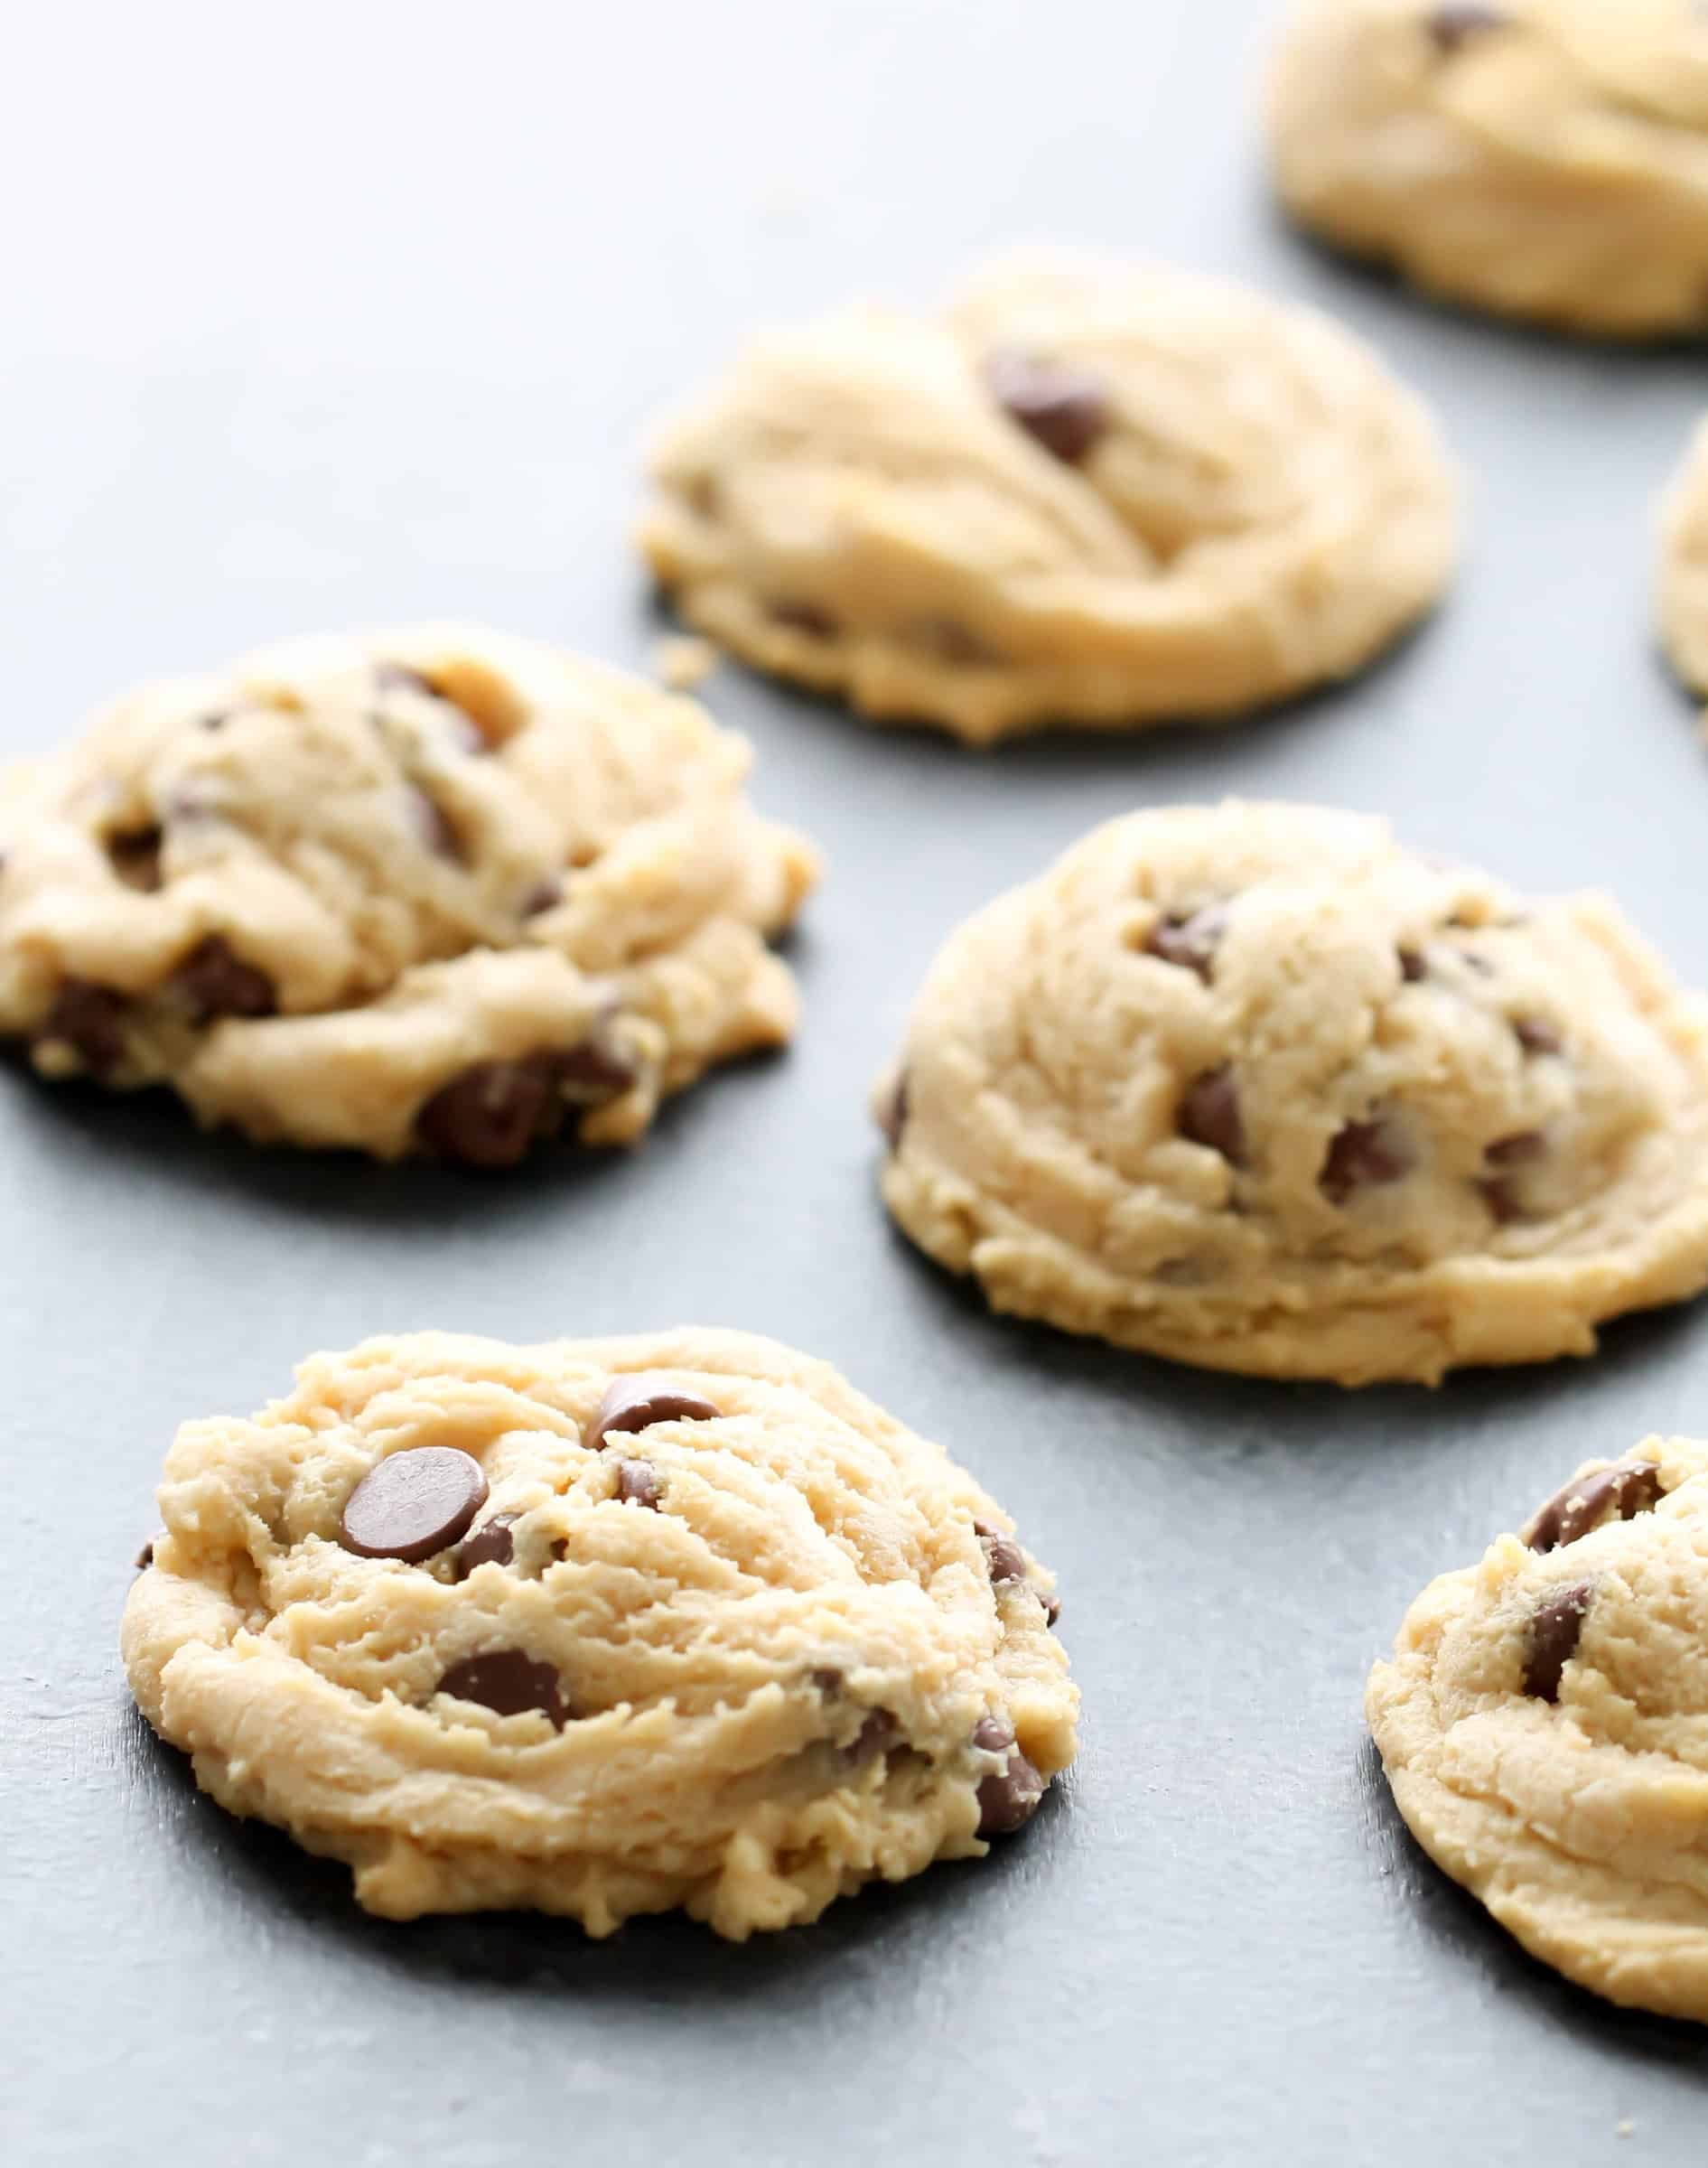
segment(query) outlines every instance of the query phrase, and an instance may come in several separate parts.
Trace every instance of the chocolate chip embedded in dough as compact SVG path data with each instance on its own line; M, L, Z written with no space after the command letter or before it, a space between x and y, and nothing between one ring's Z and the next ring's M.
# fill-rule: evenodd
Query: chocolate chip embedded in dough
M1319 1181L1320 1191L1331 1204L1341 1208L1364 1189L1389 1184L1407 1175L1414 1162L1406 1140L1390 1117L1378 1117L1370 1121L1348 1123L1331 1141Z
M489 1652L454 1663L440 1677L436 1691L486 1706L502 1716L540 1711L559 1729L574 1714L556 1670L550 1664L531 1659L522 1650L511 1647Z
M703 1396L678 1388L666 1376L658 1372L639 1372L615 1377L608 1386L583 1442L590 1450L597 1450L610 1434L637 1433L664 1421L700 1421L715 1419L723 1412Z
M1177 1115L1177 1126L1181 1136L1218 1154L1237 1168L1246 1159L1246 1140L1237 1090L1230 1066L1224 1064L1196 1078L1184 1093Z
M891 1153L899 1149L906 1126L910 1107L910 1079L908 1070L900 1071L879 1109L878 1123Z
M1402 947L1396 953L1404 983L1419 983L1427 977L1427 963L1422 951Z
M650 1510L660 1509L661 1493L654 1469L649 1462L639 1460L625 1460L619 1464L617 1472L617 1495L620 1500Z
M163 880L161 859L163 835L159 826L152 825L142 828L113 834L106 839L107 853L115 874L126 886L142 892L159 892Z
M518 915L526 920L540 915L555 908L563 902L565 889L560 877L548 875L537 882L527 892L520 903Z
M996 1716L983 1717L972 1734L975 1747L992 1753L1009 1750L1004 1767L982 1778L976 1791L980 1814L977 1834L982 1837L1014 1832L1033 1816L1047 1787L1040 1772L1014 1743L1013 1727Z
M845 1761L853 1765L858 1765L886 1751L899 1735L901 1728L898 1720L891 1711L875 1707L868 1712L853 1741L842 1751Z
M829 641L839 636L840 625L833 614L817 604L801 600L775 600L767 604L767 613L773 622L816 640Z
M1565 1589L1537 1610L1531 1622L1523 1685L1525 1694L1556 1705L1564 1666L1572 1659L1579 1644L1585 1617L1594 1595L1594 1584L1586 1581Z
M485 1475L473 1457L455 1448L430 1446L396 1451L377 1462L347 1499L340 1520L340 1541L359 1556L417 1563L460 1541L489 1493Z
M426 790L415 784L405 785L402 803L406 821L423 847L435 856L455 863L461 863L464 855L459 834L442 807Z
M989 355L985 365L985 378L992 395L1008 416L1056 458L1070 465L1084 459L1111 425L1111 412L1106 388L1098 376L1081 367L1040 358L1017 350L1003 349Z
M1204 983L1210 983L1215 956L1227 927L1227 907L1216 903L1190 913L1167 913L1158 922L1146 940L1144 951L1169 964L1190 970Z
M1527 1056L1558 1055L1563 1049L1563 1038L1558 1028L1543 1018L1523 1017L1513 1019L1512 1028L1521 1048Z
M985 1555L989 1577L994 1585L1013 1581L1023 1581L1028 1574L1024 1554L1015 1540L987 1524L975 1520L974 1526Z
M488 1171L517 1166L536 1141L552 1132L560 1118L561 1105L551 1069L538 1057L475 1063L438 1089L417 1112L414 1130L424 1145L449 1161Z
M172 983L189 1001L199 1023L227 1016L253 1019L272 1015L277 1011L276 993L272 979L263 971L238 957L223 936L212 935L202 940L173 974Z
M62 981L44 1020L33 1036L37 1043L54 1042L69 1044L95 1076L105 1076L117 1065L124 1052L124 1023L130 1003L119 991L82 978L69 977Z
M455 1556L456 1578L462 1581L479 1566L487 1564L508 1565L514 1560L514 1528L522 1517L518 1511L495 1514L479 1527L471 1529L458 1545Z
M596 1033L569 1048L539 1056L549 1070L562 1097L578 1105L601 1105L632 1089L638 1079L635 1066Z
M1532 1550L1543 1554L1575 1542L1606 1521L1629 1520L1653 1508L1664 1494L1659 1470L1652 1461L1629 1456L1592 1473L1571 1481L1540 1508L1524 1529L1524 1539Z

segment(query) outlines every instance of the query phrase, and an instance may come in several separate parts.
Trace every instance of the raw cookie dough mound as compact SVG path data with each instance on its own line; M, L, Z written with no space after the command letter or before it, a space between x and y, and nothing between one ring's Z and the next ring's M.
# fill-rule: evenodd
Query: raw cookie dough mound
M690 621L759 667L844 696L872 718L927 720L977 744L1052 721L1106 726L1227 716L1358 670L1435 602L1454 556L1455 487L1426 415L1365 347L1323 317L1194 274L1041 254L994 266L938 320L863 307L753 342L724 385L658 441L641 547Z
M1231 804L1135 814L1092 833L1042 877L992 903L951 937L917 1002L901 1064L880 1085L876 1108L891 1141L882 1184L890 1210L917 1244L952 1270L975 1274L994 1306L1190 1363L1271 1376L1438 1380L1448 1369L1591 1352L1600 1319L1694 1294L1708 1279L1708 1023L1606 898L1530 902L1483 874L1402 850L1381 820L1304 807Z
M631 1914L682 1907L731 1938L809 1920L869 1880L901 1880L1022 1824L1074 1752L1078 1696L1054 1634L1051 1585L971 1478L818 1362L746 1333L688 1332L528 1348L436 1332L381 1341L303 1364L295 1393L254 1419L192 1421L178 1434L158 1496L164 1524L124 1615L123 1652L138 1704L162 1735L192 1753L197 1780L232 1812L261 1816L353 1868L358 1901L384 1916L529 1906L574 1916L602 1936Z
M1708 1444L1652 1437L1619 1462L1591 1462L1534 1516L1523 1536L1500 1537L1478 1565L1438 1577L1409 1610L1390 1661L1377 1665L1367 1687L1367 1712L1400 1812L1423 1848L1532 1953L1595 1994L1666 2014L1708 2021Z
M1448 298L1583 332L1629 337L1708 332L1708 14L1692 0L1499 0L1489 5L1444 4L1444 0L1306 0L1284 39L1271 87L1270 131L1279 191L1299 220L1343 248L1391 262L1419 285Z
M1668 492L1663 509L1658 601L1661 640L1672 666L1688 689L1708 696L1708 422L1698 428L1680 472Z
M789 923L816 872L807 846L753 815L741 793L749 750L689 702L562 652L486 631L432 626L370 637L298 640L251 656L218 675L152 686L109 707L75 748L0 780L0 1032L23 1036L42 1075L85 1074L118 1088L169 1083L206 1123L231 1122L258 1141L359 1148L387 1159L421 1148L481 1167L509 1165L560 1126L593 1145L628 1142L645 1131L659 1100L724 1058L789 1038L797 1009L792 980L764 939Z

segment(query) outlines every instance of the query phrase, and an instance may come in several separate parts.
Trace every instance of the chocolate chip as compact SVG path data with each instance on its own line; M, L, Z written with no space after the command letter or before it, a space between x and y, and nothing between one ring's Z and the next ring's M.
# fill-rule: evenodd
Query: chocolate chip
M434 855L453 862L461 862L463 855L460 836L446 814L430 794L415 784L404 786L403 804L405 818L423 846Z
M1543 1019L1531 1017L1512 1019L1512 1028L1521 1047L1526 1054L1535 1056L1557 1055L1563 1051L1563 1038L1555 1026Z
M1027 1570L1023 1553L1015 1539L976 1519L973 1525L984 1550L989 1577L994 1584L1026 1579Z
M1455 53L1470 37L1507 27L1511 18L1501 9L1488 5L1457 4L1436 6L1425 19L1425 29L1442 54Z
M982 1779L976 1790L980 1814L977 1834L981 1837L1010 1833L1021 1827L1035 1812L1046 1788L1042 1776L1015 1744L1013 1727L995 1715L982 1718L973 1734L973 1745L985 1752L1001 1752L1010 1748L1004 1768Z
M879 1125L891 1152L899 1149L909 1117L910 1080L908 1071L903 1070L897 1076L879 1111Z
M415 1135L425 1147L448 1160L487 1171L517 1166L536 1140L552 1133L560 1119L561 1103L551 1068L537 1056L475 1063L435 1091L420 1108L415 1123Z
M199 1023L222 1016L258 1018L276 1013L276 994L271 978L259 969L240 960L221 935L204 939L173 976L173 985L188 997Z
M1395 1182L1409 1173L1414 1162L1402 1135L1391 1120L1381 1119L1347 1124L1330 1144L1319 1181L1320 1191L1331 1204L1341 1208L1358 1190Z
M1403 948L1396 952L1403 980L1406 983L1418 983L1427 977L1427 966L1423 955L1418 950Z
M204 715L200 718L198 726L206 733L214 734L220 732L230 719L229 712L218 711Z
M647 1509L659 1509L661 1495L653 1467L646 1461L626 1460L619 1463L617 1473L617 1496L622 1502L634 1504Z
M1245 1164L1246 1142L1237 1091L1230 1068L1225 1064L1197 1078L1188 1088L1177 1113L1177 1128L1183 1138L1217 1152L1237 1167Z
M157 892L163 885L161 857L163 833L157 825L117 834L107 838L106 846L109 861L119 880L134 890L145 892Z
M1531 1550L1543 1554L1575 1542L1608 1519L1628 1520L1654 1507L1664 1494L1659 1471L1651 1461L1629 1457L1591 1474L1572 1480L1533 1516L1523 1535Z
M845 1682L845 1675L840 1668L833 1667L822 1667L814 1669L810 1675L811 1682L822 1695L829 1695L840 1691Z
M1110 425L1111 415L1102 381L1085 369L1044 360L1013 350L1001 350L988 356L985 367L985 381L993 396L1009 416L1058 459L1070 464L1081 462Z
M542 1056L564 1098L580 1105L601 1105L633 1089L638 1074L630 1062L595 1035L570 1048Z
M156 1538L151 1538L141 1547L135 1559L135 1570L138 1572L144 1571L154 1564Z
M456 1579L466 1579L478 1566L489 1564L508 1566L514 1558L513 1528L522 1517L518 1512L503 1512L495 1515L466 1535L457 1547L455 1557Z
M1049 1629L1054 1630L1061 1614L1062 1605L1061 1601L1053 1593L1041 1598L1045 1612L1046 1624Z
M1513 1184L1504 1179L1492 1179L1478 1182L1477 1187L1497 1224L1504 1226L1523 1220L1530 1215Z
M1563 1668L1578 1648L1585 1615L1595 1593L1593 1583L1586 1582L1569 1587L1539 1609L1532 1619L1524 1678L1523 1692L1554 1705L1557 1703Z
M910 620L900 630L899 637L909 645L946 664L966 667L992 666L1002 659L982 638L955 619L936 615Z
M773 601L767 605L768 614L774 622L815 640L827 641L837 637L840 630L838 622L831 613L813 603L797 600Z
M842 1751L844 1758L849 1764L860 1764L886 1751L900 1733L900 1724L891 1712L877 1707L867 1714L853 1741Z
M1207 985L1211 979L1214 957L1226 931L1227 914L1226 907L1216 903L1189 914L1170 913L1161 919L1147 939L1144 951L1170 964L1193 971Z
M563 881L555 876L545 876L527 892L519 908L519 915L524 919L533 918L556 907L564 900L565 891Z
M538 1710L559 1729L574 1713L563 1693L560 1677L552 1665L531 1659L520 1649L510 1648L489 1652L454 1663L440 1677L437 1691L488 1707L502 1716Z
M355 1555L417 1563L456 1542L465 1534L489 1491L481 1465L469 1453L447 1447L422 1447L394 1452L376 1463L348 1498L340 1520L340 1542Z
M583 1443L591 1450L597 1450L610 1434L637 1433L664 1421L698 1421L716 1419L722 1412L714 1404L696 1394L680 1389L659 1372L639 1372L617 1377L608 1385Z
M1491 1143L1485 1150L1484 1158L1488 1164L1504 1167L1526 1164L1545 1154L1546 1149L1545 1136L1541 1131L1527 1131L1511 1135Z
M116 990L88 980L70 977L62 981L53 1002L35 1036L38 1042L60 1042L70 1045L91 1072L103 1077L117 1066L124 1052L123 1024L128 1006L126 997Z

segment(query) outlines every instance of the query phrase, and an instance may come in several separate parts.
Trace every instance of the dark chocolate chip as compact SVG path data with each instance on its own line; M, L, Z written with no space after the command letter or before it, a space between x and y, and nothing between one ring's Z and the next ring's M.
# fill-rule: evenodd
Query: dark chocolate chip
M564 900L565 891L563 881L555 876L546 876L538 881L526 894L519 908L519 915L525 919L533 918L556 907Z
M507 1566L514 1560L514 1527L522 1517L518 1512L504 1512L494 1515L465 1536L456 1548L455 1562L457 1580L466 1579L477 1566L489 1564Z
M1578 1648L1585 1615L1594 1596L1594 1584L1586 1581L1565 1589L1537 1611L1531 1622L1523 1687L1524 1693L1553 1704L1557 1703L1563 1668Z
M1145 951L1170 964L1193 971L1205 984L1210 982L1214 958L1227 928L1227 907L1216 903L1189 914L1169 913L1160 920L1145 942Z
M718 1418L722 1411L706 1398L677 1387L665 1376L657 1372L639 1372L617 1377L607 1388L583 1442L589 1449L597 1450L610 1434L636 1433L664 1421L702 1421Z
M124 1051L123 1023L128 1005L126 996L114 989L82 978L70 977L62 981L53 1003L35 1036L38 1042L61 1042L71 1046L90 1071L102 1077L117 1066Z
M1111 416L1106 390L1098 377L1081 368L1041 359L1015 350L1001 350L988 356L985 367L985 381L993 396L1009 416L1058 459L1071 465L1082 460L1110 426Z
M842 1751L845 1760L851 1764L860 1764L888 1750L900 1733L900 1723L891 1711L876 1707L867 1714L853 1741Z
M240 959L222 936L213 935L202 940L173 975L173 984L188 997L199 1023L223 1016L259 1018L276 1013L276 992L268 975Z
M1455 53L1469 40L1477 35L1507 27L1511 19L1504 10L1491 5L1467 3L1436 5L1425 18L1426 31L1442 54Z
M996 1716L985 1716L975 1728L972 1743L982 1751L998 1753L1010 1749L1004 1768L984 1777L976 1789L980 1815L977 1833L980 1837L1012 1833L1031 1818L1047 1789L1041 1775L1015 1744L1013 1727Z
M559 1728L574 1714L563 1691L560 1677L552 1665L528 1658L524 1651L512 1648L495 1650L462 1660L448 1668L438 1682L437 1691L483 1705L503 1716L537 1710Z
M1409 1173L1414 1160L1402 1136L1392 1121L1381 1118L1347 1124L1331 1142L1318 1182L1326 1200L1341 1208L1359 1190L1395 1182Z
M1514 1185L1507 1180L1497 1178L1478 1182L1477 1187L1497 1224L1504 1226L1523 1220L1529 1215Z
M144 1571L153 1565L157 1538L151 1538L141 1547L135 1559L135 1570L138 1572Z
M143 892L154 892L163 885L161 861L163 833L157 825L114 835L107 838L106 848L115 874L126 885Z
M425 1101L415 1117L415 1134L424 1145L445 1159L488 1171L517 1166L536 1140L550 1134L560 1118L561 1102L552 1070L538 1056L475 1063L443 1086Z
M539 1057L548 1067L563 1098L578 1105L601 1105L633 1089L638 1074L630 1062L598 1037L591 1037L572 1047Z
M1543 1019L1531 1017L1513 1019L1512 1028L1523 1051L1529 1056L1558 1055L1563 1048L1563 1037L1555 1026Z
M1427 966L1423 955L1418 950L1403 948L1396 951L1403 980L1407 983L1420 983L1427 975Z
M428 792L414 783L404 786L403 804L405 818L424 847L435 855L459 863L463 855L460 836L446 814Z
M798 600L781 600L768 603L768 614L774 622L815 640L827 641L837 637L840 630L837 620L828 612L813 603Z
M658 1510L660 1505L661 1494L652 1464L641 1460L625 1460L619 1463L617 1472L617 1496L622 1502L634 1504L647 1509Z
M1541 1131L1527 1131L1514 1134L1495 1141L1486 1148L1484 1157L1487 1163L1501 1168L1528 1163L1546 1154L1546 1139Z
M840 1668L834 1667L822 1667L814 1669L810 1675L811 1682L821 1694L829 1695L840 1691L845 1682L845 1674Z
M1061 1613L1062 1606L1061 1601L1053 1593L1041 1598L1044 1608L1047 1627L1051 1630L1055 1628Z
M489 1491L480 1463L466 1453L448 1447L421 1447L397 1451L377 1462L348 1498L340 1520L340 1541L359 1556L416 1563L457 1542L468 1529Z
M1230 1069L1226 1063L1196 1078L1181 1098L1177 1116L1178 1132L1186 1139L1217 1152L1235 1166L1244 1165L1246 1143L1237 1089Z
M1654 1507L1664 1494L1658 1467L1646 1459L1626 1458L1603 1469L1568 1482L1534 1515L1523 1533L1530 1549L1543 1554L1573 1543L1610 1519L1628 1520Z
M985 1553L988 1575L994 1584L1026 1578L1026 1564L1023 1553L1015 1540L986 1524L975 1520L974 1527Z
M904 1069L898 1075L879 1111L879 1125L891 1152L899 1149L909 1117L910 1080L908 1071Z

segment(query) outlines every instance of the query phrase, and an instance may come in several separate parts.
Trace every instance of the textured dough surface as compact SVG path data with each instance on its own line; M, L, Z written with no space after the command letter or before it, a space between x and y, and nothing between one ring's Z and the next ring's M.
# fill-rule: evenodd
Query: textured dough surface
M1094 831L1041 878L998 899L955 933L934 965L913 1012L901 1063L880 1084L875 1107L894 1141L882 1175L889 1210L917 1244L952 1270L975 1274L994 1306L1191 1363L1277 1376L1437 1380L1448 1368L1591 1352L1600 1319L1694 1294L1708 1280L1708 1045L1703 1014L1605 897L1530 902L1483 874L1401 849L1382 820L1306 807L1230 803L1134 814Z
M971 1478L818 1362L746 1333L685 1332L524 1348L437 1332L377 1341L303 1364L295 1393L256 1417L187 1423L172 1448L158 1496L164 1528L126 1606L122 1647L135 1697L157 1731L192 1754L197 1780L231 1810L280 1823L307 1847L350 1863L359 1902L381 1914L528 1906L573 1915L601 1935L630 1914L682 1906L731 1938L809 1920L869 1879L902 1880L938 1858L981 1855L979 1789L1003 1759L972 1743L981 1720L1003 1719L1044 1779L1073 1758L1078 1697L1041 1600L1050 1580L1013 1547L1015 1577L994 1580L980 1534L1009 1524ZM511 1561L480 1563L460 1581L451 1552L413 1565L354 1556L339 1542L340 1515L356 1485L382 1456L425 1445L455 1448L479 1461L490 1490L475 1526L513 1513ZM560 1730L537 1711L507 1715L434 1689L450 1667L496 1648L553 1666L574 1713ZM722 1412L587 1443L590 1424L613 1377L658 1370ZM618 1496L620 1465L640 1454L651 1474L656 1510Z
M1391 262L1420 285L1448 298L1583 332L1629 337L1708 332L1708 15L1691 0L1502 0L1489 5L1435 5L1433 0L1306 0L1284 36L1271 85L1269 122L1275 172L1283 199L1299 220L1343 248Z
M1695 432L1685 461L1666 498L1662 516L1662 544L1658 593L1659 623L1663 645L1676 674L1692 691L1708 696L1708 421Z
M418 1146L421 1110L470 1070L500 1089L531 1061L551 1088L540 1126L567 1118L585 1143L627 1142L645 1130L659 1099L723 1059L789 1037L797 1010L791 978L765 939L789 923L817 874L807 845L753 814L742 795L749 750L691 702L542 645L477 628L427 626L365 637L295 640L208 676L154 685L116 702L71 750L8 773L0 790L0 1032L25 1036L42 1074L93 1073L117 1087L169 1083L206 1123L234 1123L254 1138L398 1155Z
M1648 1438L1626 1462L1651 1471L1642 1502L1563 1546L1538 1553L1515 1534L1500 1537L1478 1565L1438 1577L1407 1612L1391 1660L1377 1664L1368 1685L1367 1711L1400 1812L1423 1848L1532 1953L1600 1995L1667 2014L1708 2021L1708 1445L1686 1438ZM1538 1615L1563 1603L1582 1621L1551 1701L1533 1688ZM1571 1490L1610 1463L1588 1462Z
M1061 254L1034 254L992 266L935 319L862 306L752 341L725 383L658 439L640 546L689 621L755 665L842 696L872 718L927 721L978 743L1053 721L1109 726L1227 716L1359 669L1438 599L1455 554L1455 486L1427 416L1367 349L1323 316L1193 274ZM1054 452L1005 405L992 370L1016 365L1058 382L1077 439Z

